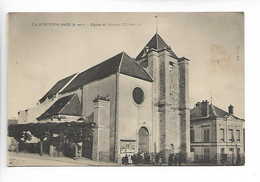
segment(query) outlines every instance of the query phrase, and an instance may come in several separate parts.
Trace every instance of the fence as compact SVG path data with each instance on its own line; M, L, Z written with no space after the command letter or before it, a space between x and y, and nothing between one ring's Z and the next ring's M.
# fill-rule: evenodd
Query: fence
M215 154L210 156L208 155L201 155L195 154L194 156L194 160L190 162L195 164L210 165L244 165L245 163L245 156L241 154L240 155L228 154Z

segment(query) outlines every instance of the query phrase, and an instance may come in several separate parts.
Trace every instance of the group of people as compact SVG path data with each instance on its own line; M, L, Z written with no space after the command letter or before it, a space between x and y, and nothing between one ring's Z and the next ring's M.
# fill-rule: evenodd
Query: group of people
M133 164L150 164L151 157L149 153L145 153L139 152L137 154L133 154L131 157L131 158L133 162Z
M172 165L176 166L178 165L181 166L182 164L182 160L181 156L176 155L172 154L169 154L168 163L169 166L174 166Z
M131 164L150 164L152 163L151 156L152 158L151 154L147 153L139 152L137 154L129 155L131 154L127 155L127 153L122 159L122 164L126 165Z
M155 165L162 165L165 160L164 160L162 155L158 153L159 154L153 154L138 152L137 154L129 155L131 154L126 154L122 159L122 164L125 165L133 164L136 165L140 164ZM178 155L170 154L168 160L168 165L171 166L176 165L174 166L181 165L182 161L181 157Z

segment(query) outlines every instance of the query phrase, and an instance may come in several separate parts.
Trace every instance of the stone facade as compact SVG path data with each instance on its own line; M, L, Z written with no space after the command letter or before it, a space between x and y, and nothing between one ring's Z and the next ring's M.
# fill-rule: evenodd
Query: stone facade
M153 132L154 123L153 116L152 93L152 82L149 82L122 74L118 74L118 82L117 111L116 127L117 145L117 157L116 162L120 163L122 158L126 155L132 155L140 150L139 143L140 145L139 130L143 127L147 130L149 135L148 148L147 152L152 153L154 152L154 145L156 137L156 132ZM142 103L138 104L134 101L133 96L133 89L138 88L142 89L144 96ZM132 148L128 148L128 146L133 146Z

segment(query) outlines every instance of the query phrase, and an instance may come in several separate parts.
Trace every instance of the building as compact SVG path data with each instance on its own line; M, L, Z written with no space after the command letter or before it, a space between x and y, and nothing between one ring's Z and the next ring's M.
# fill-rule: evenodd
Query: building
M17 145L17 144L16 140L12 137L9 137L8 135L7 141L7 145L8 151L16 151ZM8 126L10 125L14 125L18 124L18 120L16 119L8 119L7 122Z
M222 164L224 163L228 165L243 164L244 159L245 143L245 124L244 119L237 118L234 114L234 108L231 104L228 108L228 112L225 111L212 104L207 101L198 102L193 109L191 109L190 131L191 143L191 152L194 162L201 162L217 164Z
M16 119L8 119L7 122L8 122L8 126L11 125L13 125L18 124L18 120Z
M94 133L92 159L102 161L111 161L120 162L122 157L127 154L131 155L138 152L156 153L160 152L166 162L170 153L181 154L184 158L188 158L190 153L190 120L189 97L189 60L184 57L179 58L158 34L156 33L141 51L136 58L131 58L124 51L83 72L71 75L57 82L38 102L37 107L19 112L19 123L38 122L66 122L79 120L82 118L92 118L98 126Z

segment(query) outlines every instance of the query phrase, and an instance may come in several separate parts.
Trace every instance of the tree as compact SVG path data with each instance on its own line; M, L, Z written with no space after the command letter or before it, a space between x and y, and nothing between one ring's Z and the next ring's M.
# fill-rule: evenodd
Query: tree
M39 153L41 157L43 154L43 141L46 136L47 138L48 132L47 133L48 129L48 123L36 123L32 125L29 127L29 129L32 134L33 135L37 138L40 139L40 153Z
M44 139L48 139L51 145L55 146L60 150L61 145L64 141L62 140L68 140L66 141L76 144L77 146L82 142L92 143L93 133L93 128L95 127L95 123L86 120L82 122L78 122L72 121L73 122L53 123L49 122L45 123L32 123L26 124L10 125L8 128L8 134L10 137L14 137L18 142L22 142L22 139L26 140L30 140L31 136L30 137L29 132L34 136L39 139L40 139L40 150L39 152L42 157L43 153L43 143Z
M22 139L24 136L24 132L23 125L20 125L18 128L17 125L9 125L8 128L8 136L11 137L15 138L18 143L16 151L17 151L18 154L19 150L19 145L22 141Z

